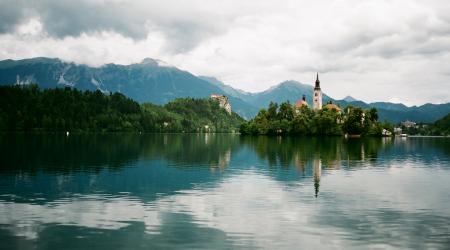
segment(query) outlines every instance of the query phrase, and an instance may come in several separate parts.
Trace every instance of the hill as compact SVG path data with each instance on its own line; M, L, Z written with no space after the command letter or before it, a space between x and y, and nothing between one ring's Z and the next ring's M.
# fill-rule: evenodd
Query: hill
M383 102L367 103L361 101L351 102L347 102L340 100L334 101L342 107L353 106L360 107L366 109L373 107L378 110L379 118L382 121L388 121L392 123L399 123L408 120L423 123L432 123L444 116L450 112L450 103L442 104L425 104L420 106L416 106L408 107L403 104L399 104Z
M39 89L36 85L0 87L0 131L73 131L116 132L120 131L151 132L199 132L203 131L214 132L234 132L244 120L235 113L229 115L224 109L219 107L219 103L208 98L202 99L186 98L174 100L163 106L152 104L141 104L119 93L104 94L99 91L81 91L71 88Z
M409 120L418 122L431 123L435 121L450 112L450 103L444 104L427 104L420 106L409 107L400 103L381 102L367 103L348 96L342 100L337 100L323 93L323 103L331 101L344 108L348 106L355 106L364 109L377 108L380 121L388 121L394 123L399 123L402 121ZM270 102L282 103L288 101L293 104L303 96L304 94L308 103L312 103L313 86L295 81L285 81L274 86L267 90L256 93L250 93L235 89L213 78L204 77L204 79L210 79L228 95L237 97L259 110L268 106ZM255 116L256 112L250 112Z
M140 63L128 65L107 64L100 67L91 67L63 61L59 59L45 58L32 58L32 59L0 61L0 85L26 85L32 83L37 83L41 89L72 87L81 90L88 90L92 91L99 90L104 93L110 93L117 92L133 99L140 103L149 102L157 104L165 104L177 98L189 97L196 98L205 98L214 93L225 94L222 89L185 71L168 65L158 60L147 58ZM250 117L257 112L256 108L233 96L229 100L234 110L244 117Z
M434 123L432 127L436 132L436 134L445 135L450 135L450 113L448 114Z
M302 98L302 95L305 95L307 100L313 101L312 100L313 86L294 81L285 81L265 91L253 94L249 96L246 100L253 105L260 108L267 107L271 102L275 102L280 103L288 101L293 104L298 100ZM323 98L324 102L331 100L331 98L324 93Z
M165 104L175 99L188 97L197 98L205 98L214 93L227 95L234 111L246 119L254 117L260 109L267 107L270 102L281 103L287 101L293 104L304 95L310 104L312 99L313 86L295 81L285 81L264 91L256 93L251 93L236 89L212 77L204 76L196 76L186 71L181 70L158 60L147 58L140 63L127 65L107 64L100 67L91 67L63 61L59 59L45 58L32 58L32 59L0 61L0 85L24 85L36 82L43 89L71 87L81 90L88 90L92 91L99 90L104 93L118 92L141 103L148 102L159 104ZM450 112L450 103L442 104L427 104L420 106L408 107L402 104L384 102L366 103L349 96L341 100L336 100L324 93L323 102L332 101L343 107L351 105L367 109L373 107L378 109L380 121L387 120L395 124L405 120L411 120L417 122L431 123Z

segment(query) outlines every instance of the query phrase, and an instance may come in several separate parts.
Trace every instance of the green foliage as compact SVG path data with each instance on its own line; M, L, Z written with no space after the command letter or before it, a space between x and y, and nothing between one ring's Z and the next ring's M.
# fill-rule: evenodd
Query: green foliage
M347 108L348 114L347 112L346 118L343 124L343 129L346 133L351 134L355 134L359 135L363 133L364 131L364 122L366 118L365 119L364 113L362 109L357 107L349 107L351 108Z
M259 112L255 118L241 125L240 133L247 134L278 134L311 135L338 136L345 133L372 136L381 136L384 127L392 132L392 125L386 124L382 124L378 122L378 113L376 109L364 110L360 108L350 108L346 109L347 113L338 112L334 109L330 110L326 108L315 112L305 106L298 108L294 107L288 102L282 103L281 105L271 102L267 110L263 109Z
M224 109L220 108L218 103L209 99L196 99L188 98L175 100L163 106L147 103L141 105L119 93L104 94L99 91L87 91L83 92L72 88L61 88L40 90L35 84L28 86L16 86L0 87L0 131L84 131L107 132L129 131L156 132L234 132L244 120L236 114L229 115Z
M450 113L445 116L437 121L433 124L432 128L435 132L435 134L444 135L450 135Z
M224 109L220 107L218 102L214 100L208 99L179 98L165 105L164 108L169 112L177 114L181 117L181 126L185 132L197 132L201 131L210 132L229 132L236 131L240 124L244 121L240 116L235 113L229 114Z
M340 117L339 113L334 110L322 109L315 113L311 123L311 128L312 134L319 135L342 135L342 131L341 127L338 122L339 117Z
M444 136L450 136L450 113L445 116L435 122L436 123L430 124L422 124L420 123L414 126L410 127L401 126L403 133L405 133L411 135L423 135Z

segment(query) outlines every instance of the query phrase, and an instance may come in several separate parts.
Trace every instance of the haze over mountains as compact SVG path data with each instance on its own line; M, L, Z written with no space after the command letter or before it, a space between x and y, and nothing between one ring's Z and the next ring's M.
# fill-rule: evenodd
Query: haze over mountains
M164 104L176 98L183 97L192 97L197 98L208 97L213 93L224 94L228 96L234 111L245 118L251 118L262 108L266 108L271 101L280 103L287 100L293 103L304 95L309 103L311 103L313 86L294 81L285 81L263 92L251 93L236 89L212 77L202 76L196 76L190 73L168 65L161 61L149 58L145 59L140 63L127 65L107 64L97 68L62 61L58 59L46 58L32 58L32 59L0 61L0 85L7 85L36 83L43 88L72 87L83 90L99 90L105 93L110 92L120 92L139 102L151 102L157 104ZM408 107L404 105L386 102L378 102L368 104L348 96L342 100L335 100L324 93L323 97L324 103L332 101L343 107L350 105L359 106L364 108L375 107L379 110L380 120L387 120L396 123L405 120L411 120L419 122L432 122L442 117L450 112L450 103L442 104L427 104L420 106ZM326 88L321 90L326 92Z

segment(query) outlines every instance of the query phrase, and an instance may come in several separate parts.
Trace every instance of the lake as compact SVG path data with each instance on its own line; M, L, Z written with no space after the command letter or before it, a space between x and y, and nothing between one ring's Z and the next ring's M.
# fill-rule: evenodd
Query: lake
M5 249L248 249L256 248L275 249L313 249L336 248L346 249L385 248L427 248L450 249L450 138L370 138L366 139L267 137L247 137L230 134L166 134L148 135L126 134L57 135L45 134L0 134L0 248Z

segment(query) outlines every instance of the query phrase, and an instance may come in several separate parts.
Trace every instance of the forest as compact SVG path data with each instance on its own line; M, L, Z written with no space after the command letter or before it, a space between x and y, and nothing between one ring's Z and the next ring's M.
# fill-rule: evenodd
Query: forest
M240 125L244 120L236 114L229 115L225 110L219 107L219 103L208 98L203 99L183 98L176 99L162 106L147 103L141 104L119 93L113 93L105 94L100 91L82 91L71 88L40 89L37 85L28 85L24 86L0 86L0 131L32 131L55 132L61 131L80 132L201 132L237 132Z

